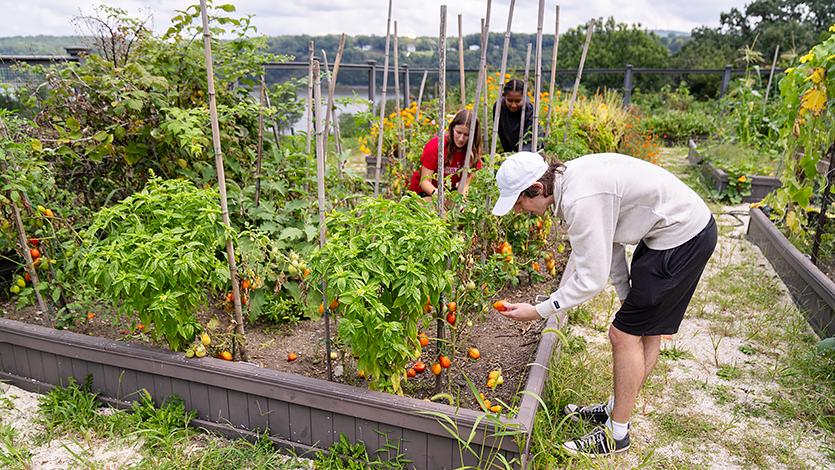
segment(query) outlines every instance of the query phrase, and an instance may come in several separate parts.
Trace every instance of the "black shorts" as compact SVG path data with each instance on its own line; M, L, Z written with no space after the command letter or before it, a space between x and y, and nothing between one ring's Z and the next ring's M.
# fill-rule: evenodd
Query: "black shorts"
M643 241L639 243L633 255L630 275L631 289L624 303L616 314L613 324L617 329L632 335L645 336L677 333L685 312L707 263L717 243L717 229L715 221L713 216L704 229L690 240L679 246L665 250L655 250L648 248Z

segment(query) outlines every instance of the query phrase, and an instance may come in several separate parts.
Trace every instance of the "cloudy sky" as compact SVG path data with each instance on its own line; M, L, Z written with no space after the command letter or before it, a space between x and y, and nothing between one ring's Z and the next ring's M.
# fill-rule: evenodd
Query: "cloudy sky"
M269 35L346 33L385 35L387 0L229 0L237 6L238 13L255 15L254 22L261 33ZM749 0L584 0L571 2L561 1L560 27L562 31L596 17L614 16L616 20L629 23L640 23L648 29L688 31L700 25L717 26L720 12L745 5ZM33 35L69 35L78 33L70 20L81 12L90 13L98 1L70 0L4 0L2 36ZM486 0L393 0L393 18L398 20L398 31L401 36L434 35L438 34L440 5L448 4L448 30L451 35L457 33L457 15L462 13L465 33L478 32L479 19L485 15ZM198 0L110 0L107 4L117 6L144 17L152 13L154 29L163 31L176 11ZM538 0L516 0L512 30L519 32L536 32ZM510 0L493 0L490 31L504 31ZM546 0L545 32L554 32L554 0ZM216 5L225 0L215 0Z

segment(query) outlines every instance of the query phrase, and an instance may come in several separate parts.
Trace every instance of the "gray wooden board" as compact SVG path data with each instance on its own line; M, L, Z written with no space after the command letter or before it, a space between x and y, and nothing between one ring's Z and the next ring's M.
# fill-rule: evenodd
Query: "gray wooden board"
M311 440L313 445L322 448L327 448L331 446L334 440L333 427L333 413L329 411L314 409L310 409L311 435Z
M290 429L290 425L289 404L285 402L270 399L268 402L269 406L269 413L268 418L271 435L283 436L288 438L291 436Z
M293 403L288 403L289 409L290 440L308 445L313 445L311 427L311 409L308 407L297 405Z
M209 386L208 389L209 394L210 414L209 418L211 421L222 422L226 422L229 418L229 407L227 390L219 387Z
M262 433L268 430L269 426L269 408L268 401L266 398L255 395L247 394L248 411L249 419L249 430L258 433Z
M233 390L229 390L227 394L229 414L229 421L234 427L245 429L251 429L250 425L247 394Z

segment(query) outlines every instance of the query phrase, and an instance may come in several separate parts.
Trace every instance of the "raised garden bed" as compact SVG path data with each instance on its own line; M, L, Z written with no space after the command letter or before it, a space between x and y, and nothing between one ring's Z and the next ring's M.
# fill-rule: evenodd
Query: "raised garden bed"
M386 444L393 444L402 455L417 469L440 469L479 464L478 458L459 446L456 439L441 426L436 418L422 413L437 412L450 417L457 424L459 435L466 437L482 413L438 403L393 395L259 367L252 364L227 362L211 358L186 360L181 354L144 346L57 330L0 318L0 378L27 390L41 392L66 383L70 376L82 383L91 374L94 390L106 401L123 405L137 399L139 390L146 389L158 404L173 393L183 397L187 408L197 411L197 425L227 435L253 438L266 430L277 445L300 452L327 448L344 433L351 441L363 442L368 449L386 451ZM557 345L555 333L545 333L540 340L524 389L537 395L541 394L547 374L546 368ZM522 451L513 438L490 438L499 429L487 420L481 420L472 448L480 456L482 446L495 448L509 460L521 461ZM506 425L527 434L531 431L538 405L535 397L526 393L522 396L517 415L502 419ZM545 327L560 328L564 321L552 318Z
M688 144L689 148L687 159L690 164L700 166L703 175L711 184L714 190L720 193L724 191L728 186L729 180L728 174L723 170L714 165L702 155L694 141L690 139ZM743 197L743 202L757 202L763 199L768 194L782 185L780 179L775 177L759 175L748 175L751 182L751 194L747 196Z
M750 209L750 220L748 228L747 237L760 248L789 290L794 300L800 307L815 332L822 337L835 336L835 283L830 279L790 242L759 208Z

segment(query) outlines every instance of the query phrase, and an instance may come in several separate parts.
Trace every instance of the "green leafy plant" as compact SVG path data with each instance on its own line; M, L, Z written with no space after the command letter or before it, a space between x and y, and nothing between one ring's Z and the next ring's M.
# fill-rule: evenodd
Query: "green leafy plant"
M340 338L358 358L358 369L364 371L372 388L402 394L400 382L405 376L405 364L421 355L416 333L418 324L425 317L424 306L427 302L437 305L439 294L450 289L453 278L445 263L448 257L457 258L463 243L422 199L412 194L399 201L367 199L353 210L333 213L328 216L328 240L324 247L313 254L311 261L313 278L327 282L327 299L339 299L342 316L338 328Z
M197 309L206 302L206 288L218 289L229 279L228 269L217 254L222 250L224 234L216 190L199 189L185 180L164 180L153 177L144 189L115 205L99 211L83 235L84 243L77 256L78 275L93 286L123 314L144 324L154 326L152 333L156 339L164 338L172 349L181 350L200 329L194 317Z

